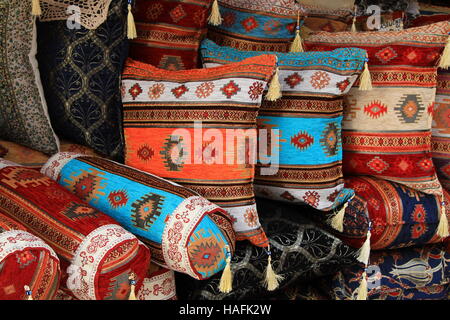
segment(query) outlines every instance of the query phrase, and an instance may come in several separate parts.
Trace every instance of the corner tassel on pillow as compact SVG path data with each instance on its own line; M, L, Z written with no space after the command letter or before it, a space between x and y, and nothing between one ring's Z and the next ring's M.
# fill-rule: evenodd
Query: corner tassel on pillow
M365 242L364 243L362 247L358 250L356 254L357 256L357 260L362 263L366 265L368 264L370 255L371 248L370 244L371 238L371 232L372 224L370 221L368 231Z
M352 25L351 28L351 32L357 32L356 28L357 12L357 6L354 7L354 12Z
M231 269L231 254L227 245L226 247L227 252L226 255L226 265L223 271L220 281L219 286L219 290L223 293L228 293L232 291L232 283L233 279Z
M222 21L222 19L219 8L218 1L216 0L214 0L211 10L211 13L208 19L208 23L214 26L218 26L221 25Z
M129 276L130 292L128 300L137 300L135 293L135 289L136 283L135 277L136 277L134 273L131 273Z
M449 226L447 217L446 212L445 201L442 200L441 203L441 210L440 219L437 230L436 234L442 238L445 238L449 236Z
M277 65L275 73L272 78L271 82L269 83L269 87L268 91L266 95L266 99L270 101L275 101L282 97L281 88L281 86L279 80L279 73L278 62Z
M367 57L366 59L364 69L360 77L360 83L359 90L364 91L368 91L373 89L372 84L371 75L368 67L368 63L369 59Z
M299 18L300 14L298 13L295 38L294 39L292 43L290 48L290 52L304 52L303 43L303 42L300 35L300 20Z
M131 6L132 0L128 0L128 7L127 26L127 35L128 39L135 39L137 36L136 26L132 12L132 8Z
M268 264L265 271L265 276L264 283L268 291L272 291L278 288L279 286L279 282L283 280L283 276L279 275L277 275L274 271L272 267L271 260L271 254L270 247L269 245L268 252Z
M365 270L362 275L362 277L359 288L357 288L357 295L356 300L367 300L368 294L368 290L367 275L366 270Z
M443 69L448 69L450 66L450 32L448 37L446 45L439 61L439 65L438 66Z
M39 0L32 0L32 15L36 16L40 16L42 13Z
M24 286L25 293L27 297L27 300L33 300L32 296L32 292L29 286L27 285Z

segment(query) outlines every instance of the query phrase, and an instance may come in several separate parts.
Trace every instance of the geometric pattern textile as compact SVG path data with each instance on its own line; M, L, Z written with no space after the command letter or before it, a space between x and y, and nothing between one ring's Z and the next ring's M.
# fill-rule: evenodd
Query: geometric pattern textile
M173 270L169 270L159 266L152 263L149 268L148 275L144 280L143 285L139 291L136 296L138 300L177 300L176 292L175 279L175 275Z

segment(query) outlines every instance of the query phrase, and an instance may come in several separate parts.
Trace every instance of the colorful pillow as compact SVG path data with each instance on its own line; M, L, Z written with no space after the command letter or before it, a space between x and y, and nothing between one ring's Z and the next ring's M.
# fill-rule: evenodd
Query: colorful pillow
M60 153L50 158L41 171L58 182L67 189L95 208L109 215L117 221L126 229L142 238L152 251L152 261L168 269L186 273L197 279L205 279L220 271L225 267L227 251L234 252L234 235L231 218L224 210L211 203L194 192L173 183L160 178L105 159L68 153Z
M31 291L32 300L52 300L56 294L59 286L60 274L60 267L59 260L54 251L40 239L27 232L25 227L13 220L3 215L3 209L0 207L0 300L27 300L29 297L26 291ZM29 290L24 289L27 285Z
M249 240L257 246L267 246L267 239L260 225L256 209L253 189L254 167L256 151L256 119L261 102L263 92L274 71L276 57L272 55L263 55L225 66L209 69L200 69L185 71L168 71L131 60L128 61L122 76L124 113L124 124L126 148L126 164L139 169L174 181L197 192L204 197L227 210L233 217L237 240Z
M385 32L333 33L320 32L305 40L305 46L310 50L330 50L341 47L352 46L366 49L369 57L369 68L372 75L373 91L359 91L356 85L345 98L346 105L344 109L343 132L344 158L344 174L353 175L371 175L397 182L426 193L442 195L442 188L437 178L431 157L431 125L433 104L435 100L437 65L450 31L450 22L443 22L432 25L400 31Z
M366 201L369 216L372 223L371 234L371 248L374 250L388 248L387 249L411 246L422 245L429 243L442 242L442 238L436 235L437 228L439 224L442 207L439 197L422 193L399 184L371 177L360 177L352 177L346 178L346 187L353 189L358 196ZM450 219L450 195L444 190L446 214Z
M277 53L279 73L279 80L283 97L275 102L263 101L257 120L260 137L260 144L266 143L269 157L259 156L255 179L255 191L257 195L266 198L296 203L302 202L320 210L330 211L337 208L352 198L354 194L352 190L344 189L344 181L342 173L342 157L341 126L343 111L343 97L350 89L364 67L366 55L364 50L347 48L328 52L288 53ZM229 47L221 47L206 39L201 46L202 59L205 67L209 67L242 60L242 59L261 54L261 52L239 51ZM261 135L268 131L269 138L262 140ZM268 166L273 168L272 172L267 171Z
M0 164L0 207L5 215L18 221L27 227L32 233L41 238L56 252L61 260L61 267L63 271L62 285L71 291L74 296L82 300L127 299L130 292L129 275L132 271L137 277L136 290L140 289L147 270L150 258L150 252L136 237L122 228L111 218L86 204L81 200L49 178L41 174L37 170L13 165L9 162L3 160Z
M32 8L31 1L13 0L0 0L0 25L2 30L0 37L0 138L15 142L47 154L53 154L59 151L59 142L51 126L46 103L42 89L40 74L35 56L36 52L36 31L35 18L31 16Z
M175 275L173 271L161 267L157 265L152 263L148 271L148 276L144 279L143 284L137 295L137 300L177 300L176 292Z
M298 206L258 198L258 208L261 215L261 222L270 240L273 267L276 272L285 279L280 282L279 290L271 292L266 290L261 281L263 277L266 264L266 256L263 248L256 247L246 242L238 242L232 259L231 268L234 275L233 280L233 291L227 294L219 292L216 288L219 281L219 277L214 277L206 281L195 281L180 274L176 274L177 288L177 293L180 300L223 300L266 299L294 282L304 282L318 279L323 276L335 274L339 270L358 263L355 258L356 250L349 247L343 243L338 238L319 228L303 215L298 215Z
M73 29L68 28L66 20L62 21L42 22L38 24L38 56L44 89L53 126L59 136L79 144L85 145L104 155L118 159L123 159L123 146L122 109L120 89L120 76L124 61L128 54L127 23L127 0L113 0L110 6L107 20L94 30L89 30L81 26Z
M198 50L201 40L206 36L207 30L207 21L213 0L141 0L136 2L134 10L134 16L136 24L137 37L131 41L129 57L158 67L158 68L170 70L193 69L198 67Z
M450 253L445 251L445 247L441 244L414 248L407 248L393 251L391 250L372 252L367 270L368 294L368 300L444 300L450 287L449 281L450 273ZM336 300L353 300L356 289L359 285L364 270L356 265L338 272L329 286L332 298Z

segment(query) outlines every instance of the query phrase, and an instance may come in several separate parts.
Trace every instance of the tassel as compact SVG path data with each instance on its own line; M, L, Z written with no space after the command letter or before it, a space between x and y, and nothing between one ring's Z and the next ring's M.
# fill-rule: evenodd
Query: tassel
M357 260L362 263L366 265L368 264L370 255L371 248L370 244L371 236L371 229L372 224L370 221L368 231L366 238L366 239L363 245L357 252Z
M329 224L336 230L340 232L343 232L344 230L344 219L345 211L348 206L348 202L346 202L343 206L338 212L339 213L334 214L329 221Z
M127 27L127 35L128 39L133 39L137 37L136 25L135 24L134 17L133 17L131 4L132 0L129 0L128 3L128 8Z
M447 216L446 214L445 201L441 201L441 209L440 220L437 229L437 235L441 237L441 238L445 238L449 236L449 226Z
M450 66L450 32L448 37L446 45L439 61L439 67L443 69L448 69Z
M300 20L299 18L300 14L298 11L297 23L296 30L296 34L294 39L292 43L290 48L290 52L304 52L304 50L300 33Z
M277 65L275 73L272 78L271 82L269 83L269 87L268 91L266 95L266 99L270 101L275 101L282 97L281 90L281 86L279 80L279 73L278 62Z
M368 66L368 58L366 58L364 69L360 77L360 83L359 90L364 91L368 91L373 89L372 84L371 75Z
M39 0L32 0L32 15L36 16L40 16L42 13Z
M232 284L233 278L232 280L231 263L231 254L227 245L226 247L227 252L226 257L226 265L221 277L219 285L219 290L223 293L228 293L232 291Z
M32 296L32 292L29 286L27 285L24 286L25 293L27 297L27 300L33 300Z
M137 300L135 293L135 288L136 284L135 275L134 273L131 273L129 276L130 292L128 300Z
M351 32L357 32L356 26L357 14L357 6L354 7L354 12L352 25L351 28Z
M367 300L368 292L367 274L365 270L362 275L362 277L359 288L357 290L357 295L356 300Z
M264 283L268 291L272 291L278 288L279 286L279 282L283 280L285 278L284 277L275 273L272 267L271 260L271 254L270 247L269 245L268 252L268 264L265 271L265 276Z
M211 13L208 19L208 23L212 25L217 26L221 25L223 19L222 19L219 8L218 1L216 0L214 0L211 10Z

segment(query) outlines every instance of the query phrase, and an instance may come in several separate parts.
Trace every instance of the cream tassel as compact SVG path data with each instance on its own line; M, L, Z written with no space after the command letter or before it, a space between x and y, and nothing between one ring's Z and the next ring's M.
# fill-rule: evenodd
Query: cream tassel
M354 9L354 13L353 20L351 28L351 32L357 32L356 26L357 14L357 6L355 6Z
M446 214L445 201L442 200L441 203L441 209L440 220L437 229L437 235L441 237L441 238L445 238L449 236L449 226L447 216Z
M221 25L222 21L222 19L219 8L218 1L216 0L214 0L211 10L211 13L208 19L208 23L212 25L217 26Z
M299 18L300 14L298 11L297 23L296 30L296 34L294 39L292 43L290 48L290 52L304 52L303 43L300 33L300 20Z
M364 91L368 91L373 89L372 84L371 75L368 66L368 58L366 58L364 69L360 77L360 83L359 90Z
M271 254L270 247L269 245L268 252L268 263L265 272L265 276L264 283L268 291L272 291L278 288L279 286L279 282L283 280L285 278L284 277L275 273L272 267L271 260Z
M134 273L131 273L129 276L130 292L128 300L137 300L135 293L135 289L136 283L135 277L136 277Z
M368 290L367 275L366 270L365 270L362 275L362 277L359 288L357 288L357 295L356 300L367 300L368 294Z
M439 61L439 67L443 69L448 69L450 66L450 32L448 37L446 45Z
M278 62L277 65L275 73L272 78L271 82L269 83L269 87L268 91L266 95L266 99L270 101L275 101L282 97L281 88L281 86L279 80L279 73Z
M228 246L226 246L227 254L226 261L226 265L223 271L220 281L219 286L219 290L223 293L228 293L232 291L232 285L233 279L231 269L231 254Z
M127 35L128 39L133 39L137 37L136 25L135 24L134 18L132 13L131 0L129 0L128 7L127 27Z
M25 293L27 297L27 300L33 300L32 293L32 292L29 286L27 285L24 286Z
M370 241L371 239L371 228L372 224L370 221L368 231L365 242L364 243L362 247L358 250L356 254L357 256L357 260L362 263L368 266L371 249Z
M39 0L32 0L32 15L36 16L40 16L42 13Z

